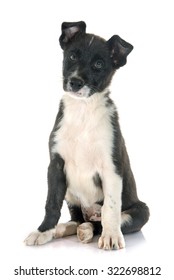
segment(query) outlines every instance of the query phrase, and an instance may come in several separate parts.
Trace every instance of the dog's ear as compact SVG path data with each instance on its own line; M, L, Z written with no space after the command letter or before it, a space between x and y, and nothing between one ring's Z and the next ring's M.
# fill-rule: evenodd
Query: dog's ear
M111 37L107 42L108 45L110 50L110 56L112 59L114 67L117 69L120 67L125 65L126 63L128 54L133 50L133 46L119 37L118 35L115 35Z
M86 26L85 22L81 21L77 22L63 22L61 27L62 31L62 33L59 39L60 44L62 49L65 49L67 45L80 35L85 34L86 30Z

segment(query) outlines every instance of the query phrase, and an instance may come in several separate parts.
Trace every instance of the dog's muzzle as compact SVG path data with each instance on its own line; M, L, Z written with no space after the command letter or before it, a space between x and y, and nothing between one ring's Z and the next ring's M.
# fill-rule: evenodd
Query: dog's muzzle
M69 83L71 88L73 92L77 92L78 91L83 87L85 83L83 79L82 81L82 79L73 77L74 78L71 78Z
M71 96L78 97L89 97L90 93L90 88L86 85L85 84L84 80L78 77L71 77L70 79L69 77L67 84L66 89L69 94L71 94Z

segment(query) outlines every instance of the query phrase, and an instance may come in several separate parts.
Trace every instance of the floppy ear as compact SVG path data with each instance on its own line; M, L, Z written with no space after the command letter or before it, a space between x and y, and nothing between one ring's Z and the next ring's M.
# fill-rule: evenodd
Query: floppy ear
M62 33L59 39L60 44L62 49L65 49L68 44L78 36L84 34L85 34L86 29L86 25L85 22L81 21L77 22L63 22L61 27L62 31Z
M118 35L115 35L111 37L107 42L108 45L110 50L110 57L112 58L114 67L117 69L122 66L126 64L128 54L133 50L133 46L119 37Z

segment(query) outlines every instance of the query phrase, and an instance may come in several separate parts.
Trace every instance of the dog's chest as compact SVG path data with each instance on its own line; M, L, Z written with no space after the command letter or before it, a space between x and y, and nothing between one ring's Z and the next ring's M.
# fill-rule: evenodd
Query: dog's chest
M99 174L102 178L103 168L112 164L111 161L112 146L113 136L108 109L105 105L105 103L102 99L95 97L89 102L72 98L68 96L64 96L64 114L58 129L55 134L55 139L54 137L55 144L53 148L54 152L58 152L65 161L65 169L68 186L66 197L66 199L72 203L79 204L88 207L95 203L103 199L102 187L96 185L94 178L95 174Z

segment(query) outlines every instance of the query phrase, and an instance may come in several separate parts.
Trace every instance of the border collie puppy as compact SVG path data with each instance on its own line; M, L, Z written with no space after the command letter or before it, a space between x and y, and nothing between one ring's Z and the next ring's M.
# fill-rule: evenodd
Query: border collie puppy
M114 35L107 41L102 38L92 34L87 34L85 21L70 23L65 21L62 25L62 33L60 37L60 45L64 52L63 67L63 85L64 93L60 103L58 114L49 140L50 162L48 169L48 192L45 210L46 211L44 219L37 231L31 233L25 240L26 245L38 245L43 244L55 238L76 234L81 242L85 243L90 242L95 234L100 234L97 247L105 249L119 249L125 247L123 234L139 231L149 218L149 208L138 199L134 177L130 165L129 159L119 125L117 109L110 97L109 85L116 70L126 64L127 57L134 47L122 39L118 35ZM68 223L58 224L64 199L65 199L69 208L71 219Z

